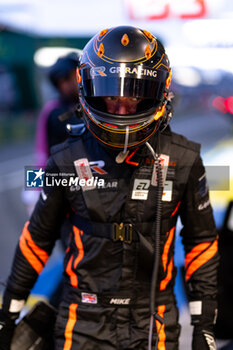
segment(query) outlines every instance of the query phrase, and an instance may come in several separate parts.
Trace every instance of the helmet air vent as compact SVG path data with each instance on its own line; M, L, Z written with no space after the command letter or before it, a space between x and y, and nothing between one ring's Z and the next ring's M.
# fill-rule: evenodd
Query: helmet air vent
M145 55L148 60L151 56L151 50L149 44L146 46L145 53Z
M102 58L102 57L104 54L104 47L103 43L101 43L98 50L98 56Z
M145 30L143 30L144 35L149 39L152 40L153 39L153 35L149 32Z
M129 38L127 34L124 34L122 37L121 41L122 45L127 46L129 43Z
M106 30L102 30L99 34L100 36L104 36L108 30L109 29L104 29Z

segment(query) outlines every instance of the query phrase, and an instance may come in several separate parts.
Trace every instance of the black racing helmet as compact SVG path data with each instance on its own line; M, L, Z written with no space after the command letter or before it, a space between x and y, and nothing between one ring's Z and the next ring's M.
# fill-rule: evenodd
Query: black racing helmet
M159 127L165 111L166 99L171 79L171 71L168 59L163 46L159 40L147 31L129 26L120 26L114 28L103 30L89 41L83 50L80 62L80 66L77 70L77 77L79 88L79 96L85 122L88 128L95 137L103 144L112 149L124 150L135 147L144 143ZM134 101L137 101L137 109L133 113L121 114L112 113L108 112L104 97L111 98L129 98Z

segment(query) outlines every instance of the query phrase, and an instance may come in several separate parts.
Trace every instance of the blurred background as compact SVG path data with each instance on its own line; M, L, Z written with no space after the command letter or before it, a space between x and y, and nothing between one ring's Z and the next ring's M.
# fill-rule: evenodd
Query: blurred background
M48 80L48 69L61 56L77 49L81 50L92 36L102 29L120 25L133 25L150 31L162 41L166 48L173 70L172 90L175 95L175 113L171 124L174 131L183 134L189 138L202 144L202 155L206 166L228 166L228 177L220 178L221 187L209 187L217 226L221 227L228 202L233 199L233 41L233 0L85 0L0 0L0 224L0 280L5 281L9 273L15 247L24 223L29 218L22 192L24 185L24 167L35 165L35 131L39 112L46 102L55 97L57 92ZM61 253L58 246L42 278L33 291L36 299L38 294L48 296L51 291L51 286L62 269L59 257ZM190 345L190 330L188 326L187 306L182 285L178 282L177 293L183 327L181 342L181 350L188 349ZM177 264L181 267L183 260L183 252L177 237Z

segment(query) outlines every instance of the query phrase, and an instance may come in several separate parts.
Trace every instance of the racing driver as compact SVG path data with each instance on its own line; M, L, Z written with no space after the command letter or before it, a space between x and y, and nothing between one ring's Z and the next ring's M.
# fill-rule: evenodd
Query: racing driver
M102 31L92 38L84 48L77 74L80 105L77 110L82 116L84 124L80 127L68 127L72 136L63 143L53 148L46 169L46 174L74 172L80 181L80 185L69 182L67 186L45 186L30 219L25 225L18 243L11 272L5 290L0 318L0 350L9 350L15 322L37 278L50 256L64 219L68 214L73 228L72 236L64 260L64 288L55 327L55 350L114 350L145 349L177 350L180 330L177 307L173 289L176 270L173 262L175 231L178 215L183 225L181 233L185 250L185 279L187 287L193 331L192 350L216 349L213 328L216 311L216 295L217 289L216 276L218 261L217 235L208 194L208 188L205 172L200 155L200 145L172 132L168 124L172 114L169 89L171 78L171 70L168 58L160 41L148 31L128 26L120 26ZM87 183L94 177L101 181Z

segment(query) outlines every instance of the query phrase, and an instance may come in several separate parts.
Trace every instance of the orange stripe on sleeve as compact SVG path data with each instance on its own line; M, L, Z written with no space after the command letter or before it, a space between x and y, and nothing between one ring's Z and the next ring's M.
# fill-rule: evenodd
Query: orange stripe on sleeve
M75 242L79 252L77 258L75 259L74 266L76 268L80 261L83 259L84 255L84 251L82 241L80 235L83 235L83 231L79 230L76 226L73 226L74 235L75 239Z
M175 227L174 227L169 231L169 235L167 240L164 246L164 248L162 256L162 260L164 271L166 271L168 259L168 256L169 250L173 240L175 229Z
M28 226L29 222L26 222L19 241L19 246L21 250L22 253L29 263L38 274L40 274L44 266L42 262L41 263L42 260L45 264L48 258L48 254L37 246L33 241L30 234L28 230ZM37 253L38 251L38 255L40 259L41 258L41 262L38 258L35 254Z
M202 243L195 246L190 252L186 254L185 259L185 267L186 269L191 262L193 260L199 255L207 249L211 244L210 242L205 242L207 243Z
M165 331L165 324L163 324L161 325L159 321L156 320L156 327L158 335L159 340L158 341L158 350L166 350L165 345L166 336ZM163 318L164 316L165 309L165 305L159 305L158 308L158 315Z
M77 316L76 313L78 305L73 303L69 306L69 318L67 323L66 326L64 336L65 334L65 343L63 349L64 350L70 350L72 345L72 341L73 329L77 320Z
M44 266L43 265L39 260L33 253L27 245L25 238L22 236L20 237L19 246L20 248L22 253L26 259L33 268L38 274L40 274Z
M204 264L208 261L217 253L218 249L218 243L216 239L209 247L207 250L206 250L194 260L191 262L186 271L186 273L185 280L188 281L194 272L198 269Z
M168 265L167 272L167 274L165 278L161 281L160 285L160 289L161 291L166 289L167 285L170 281L172 279L173 263L173 257L172 257Z
M35 244L28 229L29 222L27 222L24 227L23 232L24 233L22 233L26 240L27 240L28 244L33 251L41 260L45 265L49 257L48 253Z
M70 278L70 282L73 287L77 288L78 286L78 282L77 275L75 273L72 269L73 255L72 255L69 260L66 267L66 272L69 276Z

